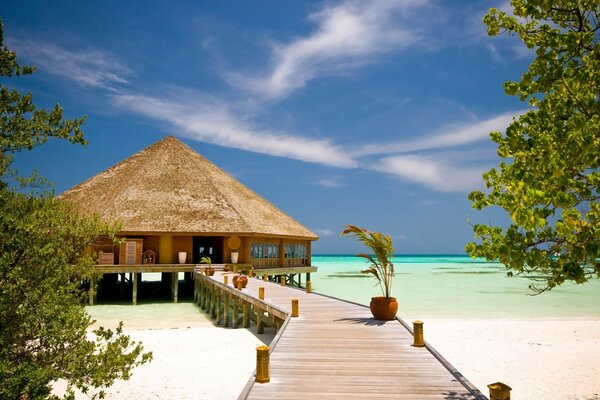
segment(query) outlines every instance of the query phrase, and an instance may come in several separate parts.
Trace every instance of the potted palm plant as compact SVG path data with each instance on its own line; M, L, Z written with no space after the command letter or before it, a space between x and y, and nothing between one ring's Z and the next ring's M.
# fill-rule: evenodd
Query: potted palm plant
M207 276L213 276L215 272L215 270L212 266L212 261L210 257L205 256L201 258L200 262L203 263L205 263L209 266L204 268L203 267L204 274Z
M396 298L391 296L392 281L394 276L394 266L392 262L393 252L393 246L390 236L377 232L373 232L366 229L351 225L347 225L340 235L345 236L354 237L370 249L372 253L368 254L362 253L356 255L365 259L369 266L360 273L373 275L377 280L382 291L383 296L372 297L370 304L370 308L374 318L378 320L390 320L394 319L398 308L398 304Z

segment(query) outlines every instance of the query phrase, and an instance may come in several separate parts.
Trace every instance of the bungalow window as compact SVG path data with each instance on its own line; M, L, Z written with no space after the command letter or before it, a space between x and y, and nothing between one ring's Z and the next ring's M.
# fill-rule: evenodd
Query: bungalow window
M303 243L286 243L284 247L284 251L285 263L286 266L304 266L308 264L308 259L307 255L308 253L307 248L307 244Z
M279 263L279 245L276 243L260 242L258 243L252 242L250 252L252 260L252 265L257 268L272 267L277 267Z

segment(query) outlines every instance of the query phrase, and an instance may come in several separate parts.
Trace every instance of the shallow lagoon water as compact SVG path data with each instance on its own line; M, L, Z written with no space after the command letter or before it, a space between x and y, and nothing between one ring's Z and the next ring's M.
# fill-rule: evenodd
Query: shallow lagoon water
M580 285L569 283L535 297L528 286L532 282L524 277L507 277L503 264L487 262L481 259L473 259L467 256L444 255L424 256L397 256L393 259L396 269L396 275L393 282L392 295L398 298L400 316L419 316L433 318L461 318L588 317L600 317L600 282L596 280ZM316 255L312 257L313 265L319 267L318 273L311 275L314 291L368 305L371 296L382 295L374 277L359 273L366 265L363 259L353 256L330 256Z

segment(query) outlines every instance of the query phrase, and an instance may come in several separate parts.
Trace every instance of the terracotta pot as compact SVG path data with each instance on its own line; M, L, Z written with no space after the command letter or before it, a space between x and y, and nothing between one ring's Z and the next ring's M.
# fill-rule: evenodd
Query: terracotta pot
M398 309L398 305L397 301L395 297L386 297L380 296L378 297L372 297L370 304L370 309L374 318L377 320L383 320L385 321L394 319L396 315Z
M238 286L238 281L240 281L243 289L244 288L247 286L248 281L248 277L244 275L235 275L233 278L233 285L236 289Z
M211 267L212 268L204 268L204 272L206 276L213 276L215 272L215 269Z

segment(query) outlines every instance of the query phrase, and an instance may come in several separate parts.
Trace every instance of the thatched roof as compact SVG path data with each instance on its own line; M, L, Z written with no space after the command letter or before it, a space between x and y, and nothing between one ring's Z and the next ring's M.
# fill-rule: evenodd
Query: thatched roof
M261 234L289 236L317 240L317 236L306 228L174 137L169 136L63 193L60 198L73 204L78 211L89 214L96 213L105 221L119 221L122 225L122 232L156 232L246 234Z

